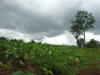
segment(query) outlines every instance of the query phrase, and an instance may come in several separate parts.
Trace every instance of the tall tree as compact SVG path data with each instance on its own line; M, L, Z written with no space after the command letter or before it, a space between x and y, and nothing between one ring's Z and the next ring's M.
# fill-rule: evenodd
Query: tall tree
M75 38L76 39L78 40L79 36L82 35L84 36L84 44L85 42L86 36L85 35L86 31L91 28L94 28L93 23L94 25L95 21L93 14L92 16L92 13L87 13L89 12L82 10L84 11L79 10L81 11L77 11L77 13L74 19L72 21L71 19L72 26L71 27L71 31Z

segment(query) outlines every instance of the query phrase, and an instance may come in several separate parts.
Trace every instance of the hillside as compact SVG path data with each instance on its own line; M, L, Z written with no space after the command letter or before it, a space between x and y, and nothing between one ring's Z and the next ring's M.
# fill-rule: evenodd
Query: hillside
M27 74L19 74L21 75L85 75L100 75L100 49L82 48L81 49L71 46L66 46L52 45L36 43L25 43L20 41L16 41L0 40L0 75L18 75L18 74L14 74L14 72L21 73L23 72Z

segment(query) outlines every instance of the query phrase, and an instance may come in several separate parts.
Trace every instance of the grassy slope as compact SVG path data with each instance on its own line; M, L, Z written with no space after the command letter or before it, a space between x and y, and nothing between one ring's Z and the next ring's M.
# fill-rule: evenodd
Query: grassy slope
M81 49L73 47L65 46L54 45L40 44L25 43L19 42L0 41L0 68L1 66L0 70L1 74L2 75L3 73L1 71L2 71L2 67L8 69L6 70L10 70L14 68L19 68L14 70L12 70L9 74L12 72L19 70L35 72L30 70L33 69L37 72L38 75L42 75L42 73L50 73L52 75L52 72L55 75L75 75L75 71L77 71L77 72L84 69L90 69L99 68L100 56L100 49ZM24 66L24 69L19 69L21 68L23 68ZM25 69L27 68L28 70ZM90 67L91 66L93 67Z

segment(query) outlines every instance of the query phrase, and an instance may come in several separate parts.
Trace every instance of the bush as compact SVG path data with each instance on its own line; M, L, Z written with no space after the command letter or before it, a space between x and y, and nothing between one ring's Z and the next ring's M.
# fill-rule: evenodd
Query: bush
M91 39L88 43L87 41L86 47L89 48L98 48L99 46L99 42L93 39Z

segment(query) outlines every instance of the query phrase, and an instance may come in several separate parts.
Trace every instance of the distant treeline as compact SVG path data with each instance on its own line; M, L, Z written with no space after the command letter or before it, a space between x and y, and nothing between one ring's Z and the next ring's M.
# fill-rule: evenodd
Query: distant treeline
M85 44L86 48L100 48L100 41L94 40L96 39L92 39ZM19 42L25 43L23 39L9 39L5 37L0 37L0 40L4 40L8 41ZM78 46L76 47L83 48L84 43L83 45L84 39L79 39L77 42ZM27 43L36 43L41 44L43 42L36 42L35 40L31 39L30 42ZM72 46L75 47L77 46ZM67 46L67 45L66 44L66 46Z
M5 37L0 37L0 40L3 40L16 42L21 42L25 43L26 42L22 39L9 39ZM42 43L40 42L36 42L36 41L32 39L27 43Z

